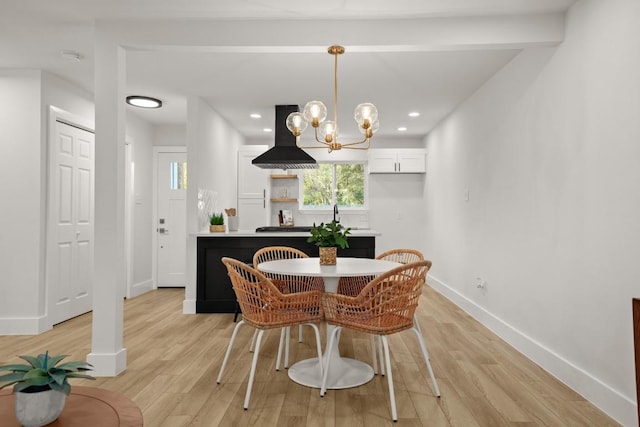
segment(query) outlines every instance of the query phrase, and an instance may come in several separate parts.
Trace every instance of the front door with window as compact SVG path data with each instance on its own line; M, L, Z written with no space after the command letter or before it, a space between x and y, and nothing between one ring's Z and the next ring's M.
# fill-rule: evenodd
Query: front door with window
M157 219L156 230L157 234L156 263L157 268L156 283L158 287L184 287L186 282L186 203L187 173L186 152L159 152L157 158L157 181L156 185L157 191Z

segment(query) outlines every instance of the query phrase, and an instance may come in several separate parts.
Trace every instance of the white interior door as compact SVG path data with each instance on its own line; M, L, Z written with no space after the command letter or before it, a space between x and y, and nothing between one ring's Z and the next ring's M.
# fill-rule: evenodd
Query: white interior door
M157 237L156 241L157 267L156 282L158 287L173 287L177 286L184 287L186 282L186 201L187 175L186 152L158 152L157 161L157 181L156 185L157 193Z
M53 325L92 310L92 296L94 201L94 134L87 131L58 121L50 145L50 182L49 193L50 207L49 211L50 221L49 248L47 252L47 281L50 297L50 314Z

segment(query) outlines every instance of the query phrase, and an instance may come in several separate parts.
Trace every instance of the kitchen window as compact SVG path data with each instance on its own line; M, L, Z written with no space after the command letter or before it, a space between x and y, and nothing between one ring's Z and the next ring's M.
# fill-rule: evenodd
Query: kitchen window
M335 203L340 209L366 209L366 196L367 182L364 163L320 163L318 169L305 169L302 175L300 192L301 196L300 210L323 210L332 209Z

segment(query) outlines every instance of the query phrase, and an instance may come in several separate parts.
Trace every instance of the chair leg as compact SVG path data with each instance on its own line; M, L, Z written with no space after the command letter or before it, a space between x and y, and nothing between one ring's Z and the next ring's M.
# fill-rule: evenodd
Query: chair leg
M235 327L230 340L223 360L216 382L220 384L222 376L228 360L231 350L237 335L237 333L241 325L245 324L244 320L239 321Z
M300 344L303 340L303 338L302 325L299 325L298 332L298 341Z
M285 335L287 332L287 327L282 327L281 330L277 356L276 363L276 371L279 371L280 367L281 358L283 347L285 340Z
M240 306L238 302L236 300L236 305L233 322L235 323L237 320L238 316L241 312Z
M414 326L411 330L415 333L418 339L422 353L424 359L434 388L435 394L438 398L441 396L439 388L431 365L427 349L426 344L423 337L418 328Z
M389 391L392 417L392 421L397 422L397 414L395 396L391 368L389 349L388 341L386 336L382 335L381 340L383 344L385 353L385 359L387 371L387 376Z
M259 354L261 342L264 332L264 330L259 330L256 344L256 348L253 355L251 369L245 397L244 405L244 409L247 410L248 408L251 393L254 380L256 367L257 365L257 361Z
M290 328L288 325L287 327L283 329L286 329L285 342L286 342L284 366L286 370L289 368L289 358L290 338Z
M383 350L383 346L381 336L378 336L379 357L381 370L381 375L384 376L386 375L385 359L384 357Z
M422 335L422 331L419 324L418 319L416 315L414 315L413 321L414 325L420 334Z
M341 327L336 327L328 338L328 346L326 354L332 354L333 348L340 333ZM323 372L321 388L320 395L323 398L326 393L326 384L328 376L328 373L330 369L330 363L331 357L327 357L326 360L327 364L324 368L324 372Z
M374 374L377 375L379 374L378 365L377 360L378 362L377 351L374 337L373 333L369 335L370 339L370 342L373 360L373 364Z
M250 346L249 352L250 350L251 354L253 352L255 348L256 340L258 334L258 330L256 329L254 332Z

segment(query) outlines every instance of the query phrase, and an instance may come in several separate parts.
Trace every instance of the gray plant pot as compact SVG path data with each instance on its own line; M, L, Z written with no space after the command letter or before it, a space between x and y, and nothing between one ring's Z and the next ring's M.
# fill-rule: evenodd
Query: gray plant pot
M39 427L47 425L57 419L65 406L66 396L63 392L49 389L49 390L29 393L23 392L15 392L15 412L17 420L25 427Z

